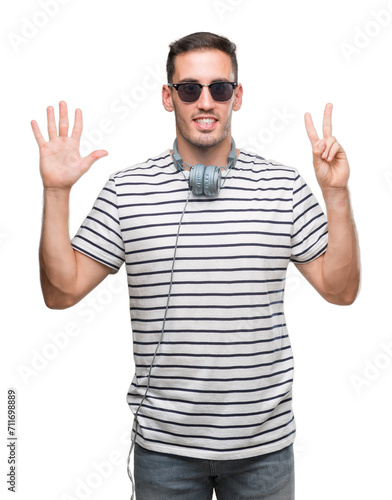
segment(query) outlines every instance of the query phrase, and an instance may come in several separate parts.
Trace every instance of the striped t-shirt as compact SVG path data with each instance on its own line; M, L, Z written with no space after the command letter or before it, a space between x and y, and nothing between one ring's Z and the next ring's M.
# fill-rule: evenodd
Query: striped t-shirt
M228 174L219 196L211 198L190 196L181 226L174 269L172 290L163 337L151 373L150 388L138 414L137 443L143 447L153 451L212 460L240 459L277 451L294 442L295 425L292 409L293 358L283 308L286 273L289 262L306 263L321 255L327 247L327 220L311 191L295 169L241 150L236 165ZM178 226L189 191L187 176L177 171L168 150L161 155L111 175L72 243L74 248L116 270L125 262L128 280L129 298L134 348L135 374L127 396L129 407L135 413L146 390L147 378L153 355L161 334L168 293Z

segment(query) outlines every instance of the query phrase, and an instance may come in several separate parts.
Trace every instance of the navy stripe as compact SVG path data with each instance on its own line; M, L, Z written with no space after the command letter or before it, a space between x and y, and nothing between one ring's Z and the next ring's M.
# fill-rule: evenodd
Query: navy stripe
M117 255L114 253L99 245L95 243L89 239L79 234L75 236L76 239L80 239L87 242L92 246L98 249L102 252L117 259L118 259Z
M74 248L84 254L110 267L118 270L120 266L117 266L110 262L99 257L95 254L92 254L92 253L85 250L84 248L80 247L73 243L72 245L73 247Z
M219 225L224 224L228 224L232 225L238 223L238 221L232 220L227 220L223 221L206 221L202 222L194 221L192 222L184 221L181 226L201 226L206 225L210 227ZM145 230L158 227L169 227L173 226L177 228L179 223L176 220L175 222L151 224L147 225L137 226L133 226L128 228L124 228L122 232L130 231ZM292 225L293 221L292 220L286 221L260 220L240 220L241 224L263 224Z
M255 400L241 401L234 400L232 401L217 401L213 399L209 402L201 401L196 401L193 399L188 400L184 399L174 398L160 397L153 395L149 395L149 399L161 401L174 402L182 404L186 404L198 406L237 406L244 406L264 403L269 402L275 400L279 400L286 396L287 392L283 393L275 394L269 397L263 398L259 398Z
M247 389L239 388L236 390L199 390L194 388L172 387L162 387L150 385L149 387L153 390L157 391L168 392L188 392L202 394L237 394L235 393L247 394L264 391L267 391L277 387L287 384L292 384L293 379L286 379L285 381L274 384L268 386L251 389ZM133 383L132 386L143 389L147 389L147 385L137 384L139 385Z
M252 424L234 425L204 424L202 423L198 424L198 428L224 429L245 429L255 427L259 427L261 423L257 422ZM147 415L142 413L139 414L143 419L150 420L157 422L166 423L167 425L167 420L165 420ZM195 425L191 423L179 422L171 422L171 426L190 427L195 427ZM270 421L291 413L291 411L289 410L276 415L275 415L267 420Z
M176 334L180 333L187 334L194 334L192 333L208 335L213 334L237 334L250 333L252 334L264 332L271 332L276 328L280 329L286 326L286 324L279 324L269 327L262 327L247 329L243 328L239 328L232 330L226 328L223 330L210 329L203 328L203 330L192 329L188 328L179 330L169 329L171 328L165 328L165 334ZM161 330L153 330L149 329L147 333L143 330L139 330L135 324L132 329L134 333L142 334L143 336L150 335L156 335L161 333Z
M114 174L114 179L122 178L139 171L139 170L143 170L150 169L155 167L159 168L163 168L171 165L174 163L171 161L163 165L159 165L158 162L162 160L165 160L170 157L170 153L166 155L157 157L158 158L150 158L144 163L148 166L144 167L139 165L129 167Z
M212 321L210 322L216 321L220 322L243 321L247 320L248 321L270 319L276 316L281 316L285 313L281 312L277 312L270 315L260 316L246 317L220 317L216 316L210 317L203 316L199 317L188 317L190 316L182 317L172 317L168 316L167 321L175 322L176 321L191 321L195 323L197 322ZM145 319L134 317L131 319L135 322L147 322L151 323L159 321L162 321L162 318L153 318Z
M269 367L279 363L281 363L292 360L293 356L285 358L275 360L275 361L250 365L238 365L220 366L212 365L208 366L204 365L194 365L190 366L189 364L179 365L171 365L167 364L161 365L158 363L154 363L153 367L178 368L186 369L209 370L242 370L258 368L265 367ZM146 365L136 364L136 367L141 368L149 368L149 364Z
M320 230L327 227L327 222L323 220L323 223L310 232L297 244L293 244L291 248L295 248L297 246L302 244L314 235L314 234L319 233L320 235L318 239L322 239L328 232L327 230L324 230L322 234L320 234ZM307 224L297 232L293 237L298 235L308 224ZM322 217L322 213L321 215L315 217L312 222L316 221L318 218ZM306 249L308 250L312 247L310 246ZM299 253L298 256L300 255Z
M213 435L208 435L205 439L209 439L217 441L222 441L233 440L231 441L250 439L267 434L286 427L290 425L293 420L293 416L289 421L279 426L259 432L253 435L242 436L237 436L225 437ZM140 426L141 429L149 430L156 433L161 433L167 435L178 437L184 437L188 439L200 439L201 435L196 435L186 434L186 435L163 430L159 428L153 428L141 425Z
M177 286L182 285L209 285L213 284L217 285L220 284L224 285L247 284L256 284L279 283L286 280L284 278L279 278L275 279L253 280L229 280L197 281L190 281L190 280L178 282L176 284ZM170 282L161 282L141 284L137 285L133 283L129 283L128 286L132 288L146 288L160 286L169 286Z
M262 255L258 256L248 255L239 255L237 256L217 256L193 257L177 257L176 262L184 261L185 262L213 260L217 260L221 261L224 260L235 260L239 259L258 260L283 260L287 259L287 256L268 256ZM164 259L154 259L146 261L140 261L130 265L134 266L141 265L151 264L155 263L172 262L173 258L166 258Z
M100 233L96 231L91 228L84 225L83 225L80 227L91 233L96 235L99 238L103 240L108 242L110 245L114 245L115 246L122 251L122 247L118 245L112 241L108 238L105 237ZM109 231L113 232L121 241L121 237L112 230ZM89 239L87 240L91 242L91 239Z
M276 376L293 371L293 367L276 372L267 374L262 376L246 377L221 378L217 378L207 377L209 378L198 377L172 376L168 377L162 376L156 376L152 374L150 377L152 379L161 379L165 380L166 379L171 381L176 380L186 380L196 382L202 381L213 382L246 382L265 379L267 378ZM139 379L148 378L147 376L140 376Z
M327 243L325 246L321 248L318 252L310 257L306 260L298 260L294 258L290 259L293 261L291 262L302 264L309 262L315 259L320 256L325 252L327 248ZM306 253L305 251L304 253Z
M263 235L271 237L291 237L291 233L275 233L267 231L238 231L236 232L217 232L213 234L199 233L182 233L183 237L212 237L217 236L221 237L226 236L251 235L256 235L260 236ZM176 238L176 233L172 233L170 234L161 234L126 240L124 240L124 243L138 242L143 241L165 238Z
M228 417L233 418L240 418L257 416L261 416L267 413L271 413L270 408L264 410L258 409L258 411L248 412L219 414L206 412L197 412L195 411L189 412L178 410L168 409L167 407L151 406L146 403L143 406L144 409L151 409L165 413L168 413L176 415L204 417L213 417L224 418ZM281 401L279 404L283 406L286 403L291 403L292 399L291 397ZM135 406L136 403L129 402L129 406Z
M130 208L130 209L140 207L157 207L165 205L174 205L179 204L183 208L185 201L186 197L184 195L184 199L178 199L158 202L140 203L136 203L121 205L118 206L119 209ZM228 202L232 202L249 203L256 201L260 201L260 198L249 198L245 199L224 197L220 197L220 201ZM263 198L263 203L268 203L281 202L292 203L292 198L290 197L288 198ZM201 198L196 200L191 198L189 201L190 206L194 203L203 204L210 203L212 200ZM178 193L187 193L189 189L186 188L175 191ZM145 194L143 192L143 197Z
M276 268L268 267L264 268L260 267L254 268L249 267L247 268L217 268L211 269L207 268L203 269L192 269L188 268L184 269L175 269L173 273L179 274L183 273L187 274L192 273L218 273L237 272L248 271L261 272L265 271L266 272L285 271L287 267L280 267ZM166 270L162 270L147 272L135 273L129 272L126 274L130 277L152 276L164 274L171 273L171 268Z
M193 353L173 353L169 352L161 353L158 352L156 355L157 358L162 356L165 357L189 357L218 358L222 358L249 357L257 356L266 355L279 352L291 348L291 346L289 345L280 348L267 351L267 350L257 352L243 353L236 353L226 354L220 353L216 354L206 353L197 354ZM134 352L134 356L143 356L150 357L154 356L154 352L150 353L144 353Z
M253 345L263 343L274 342L280 340L287 339L289 335L279 335L281 336L270 338L265 338L249 341L232 341L216 342L208 341L210 342L194 341L167 341L163 340L160 345L180 345L189 346L194 345L199 346L203 345L210 346L240 346ZM156 345L156 342L141 342L135 341L133 345Z
M279 301L275 301L264 304L252 304L250 305L246 304L224 305L192 305L192 309L225 309L229 310L232 309L236 310L240 308L252 308L269 307L273 305L279 304L283 304L283 300ZM143 307L131 307L130 310L133 311L141 310L142 311L146 311L161 310L166 309L166 306L162 307ZM189 309L189 306L185 305L177 305L175 306L171 306L167 309L170 310Z
M253 296L268 295L278 293L282 293L285 289L278 289L276 290L271 290L267 292L243 292L221 293L196 293L191 291L188 293L171 293L171 297L222 297L245 296ZM158 294L156 295L148 295L144 296L140 295L130 296L129 299L137 299L144 300L162 298L167 298L167 294Z
M228 248L255 247L272 248L276 249L281 248L290 249L293 247L290 245L281 245L262 243L256 243L244 243L220 244L190 245L178 245L177 249L193 249ZM146 248L135 250L125 252L126 255L132 255L139 254L147 252L156 251L160 251L174 248L174 245L170 246L166 246ZM130 265L133 263L132 261Z
M228 209L214 210L205 210L189 211L188 214L196 214L196 212L198 215L207 214L237 213L273 213L292 214L292 208L288 209L260 208L255 209L249 208L244 209L226 208ZM163 212L148 214L148 218L157 217L161 218L167 216L173 215L178 216L179 221L182 211L174 211L172 212ZM145 218L147 214L143 213L137 213L126 216L120 216L118 220L125 220L139 218Z
M201 446L190 445L189 443L183 444L179 441L173 442L175 443L170 442L170 446L181 448L185 448L201 450L226 453L229 452L238 452L242 450L249 450L255 448L261 448L278 442L284 440L295 433L295 429L289 433L281 437L268 441L264 441L260 444L248 445L243 447L229 448L222 449L212 448ZM147 438L143 435L138 432L137 435L139 437L144 441L149 442L153 442L159 444L168 444L167 442L161 441L155 439Z
M92 211L91 213L93 213L96 211L100 213L106 217L109 217L115 224L119 226L120 225L119 221L110 214L107 212L96 206L95 206ZM91 216L87 216L87 218L85 219L92 218ZM102 221L101 224L103 225Z

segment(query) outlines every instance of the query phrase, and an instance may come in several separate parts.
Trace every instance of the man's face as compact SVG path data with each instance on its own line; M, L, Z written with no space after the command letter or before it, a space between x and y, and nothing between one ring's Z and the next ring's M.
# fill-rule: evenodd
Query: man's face
M168 106L164 105L167 110L175 112L177 133L194 146L201 147L211 147L217 145L231 133L231 119L232 111L241 108L242 87L240 86L235 89L231 100L221 103L213 100L208 87L203 87L202 92L198 100L193 103L185 103L181 101L176 90L171 87L171 95L166 94L170 102ZM173 83L196 82L203 84L209 84L215 81L234 81L234 76L230 56L219 50L207 50L205 51L193 51L178 55L175 60L175 69L173 77Z

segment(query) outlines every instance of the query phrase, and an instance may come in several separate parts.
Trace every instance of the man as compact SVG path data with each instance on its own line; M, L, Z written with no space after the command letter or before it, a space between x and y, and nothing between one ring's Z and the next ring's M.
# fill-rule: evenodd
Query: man
M294 469L292 445L296 434L291 402L293 359L283 311L284 286L287 267L291 260L318 292L333 304L351 304L357 295L360 274L357 242L347 185L350 170L344 150L332 135L332 104L325 107L322 140L318 136L309 114L305 114L305 125L312 146L315 171L326 205L328 221L297 170L234 148L231 141L231 113L241 108L243 88L238 82L235 45L225 38L209 33L195 33L171 44L167 65L169 83L163 86L162 97L164 109L175 112L177 146L145 162L112 174L72 243L68 234L68 207L70 187L107 151L99 150L82 159L78 154L82 125L81 111L76 109L73 133L68 138L68 116L65 102L61 102L58 136L52 107L47 108L49 143L44 140L35 121L31 123L40 151L45 198L40 257L42 288L46 304L53 309L75 305L111 272L116 272L125 261L128 278L136 373L126 398L136 418L135 480L137 500L183 499L198 500L210 499L214 488L219 499L256 499L283 500L294 499Z

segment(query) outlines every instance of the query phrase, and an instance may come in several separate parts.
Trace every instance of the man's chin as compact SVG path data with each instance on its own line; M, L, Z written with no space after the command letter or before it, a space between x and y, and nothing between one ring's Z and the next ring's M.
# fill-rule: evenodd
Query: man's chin
M201 148L209 148L214 147L218 145L224 140L226 136L222 137L214 137L212 134L204 133L201 136L193 138L190 139L185 137L185 139L189 141L192 145Z

